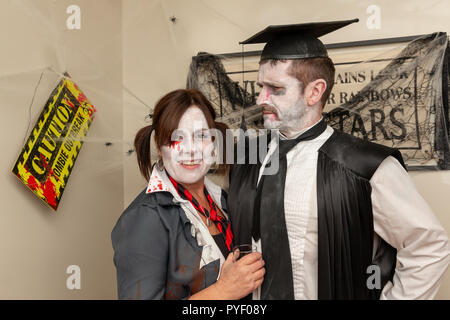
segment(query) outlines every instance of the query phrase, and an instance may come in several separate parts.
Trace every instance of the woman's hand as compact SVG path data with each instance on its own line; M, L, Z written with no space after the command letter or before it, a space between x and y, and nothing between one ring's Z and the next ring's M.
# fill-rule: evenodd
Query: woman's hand
M230 300L243 298L260 286L263 282L265 271L264 264L261 253L257 252L253 252L236 261L233 253L230 253L222 267L221 273L220 277L215 284L214 284L223 297L223 299Z

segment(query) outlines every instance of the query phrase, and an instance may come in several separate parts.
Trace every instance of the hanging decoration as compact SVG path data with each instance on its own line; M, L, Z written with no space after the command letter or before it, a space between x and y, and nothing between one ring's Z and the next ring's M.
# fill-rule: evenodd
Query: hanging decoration
M76 84L65 73L66 77L61 80L51 94L25 144L12 170L15 175L38 197L45 202L48 206L56 211L76 160L93 119L96 110Z

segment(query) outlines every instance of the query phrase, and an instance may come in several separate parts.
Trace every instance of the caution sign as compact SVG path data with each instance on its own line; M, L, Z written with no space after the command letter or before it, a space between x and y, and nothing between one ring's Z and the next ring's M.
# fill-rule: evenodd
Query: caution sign
M69 79L64 78L59 83L50 96L15 164L12 171L28 188L49 206L56 211L74 164L93 119L95 109L75 83Z

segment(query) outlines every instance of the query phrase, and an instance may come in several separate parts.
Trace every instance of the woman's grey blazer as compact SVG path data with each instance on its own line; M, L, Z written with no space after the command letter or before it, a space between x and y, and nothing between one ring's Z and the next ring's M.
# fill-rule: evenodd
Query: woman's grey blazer
M111 236L114 253L114 262L117 272L118 299L186 299L193 294L209 286L215 282L219 274L220 268L220 259L215 260L199 269L202 248L191 234L191 224L179 203L174 203L172 194L168 192L147 193L143 190L123 213L117 222L112 232ZM226 212L226 194L222 189L221 200L222 209Z

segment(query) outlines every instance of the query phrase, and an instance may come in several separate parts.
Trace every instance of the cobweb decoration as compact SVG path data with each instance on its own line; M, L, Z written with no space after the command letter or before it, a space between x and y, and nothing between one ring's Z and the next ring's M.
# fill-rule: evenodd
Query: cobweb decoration
M448 96L449 92L449 60L448 39L446 33L434 33L409 42L400 53L395 57L364 87L346 102L324 113L327 123L335 129L343 131L366 140L396 148L401 151L409 170L427 169L425 170L450 169L449 118ZM245 118L245 127L254 129L263 128L263 120L261 110L256 104L257 92L255 93L250 81L244 82L243 86L231 79L222 62L224 58L219 55L201 53L192 60L187 81L187 88L196 88L202 91L215 107L220 119L232 128L240 128ZM371 63L370 59L360 64Z
M413 41L404 48L401 53L379 72L375 78L348 102L343 104L327 113L326 118L328 124L335 128L367 140L397 148L401 151L406 163L411 167L421 168L430 163L442 169L450 169L448 154L449 145L448 122L448 108L445 112L442 86L443 82L443 65L445 52L448 45L446 33L436 33ZM370 130L366 129L366 123L370 124ZM448 95L447 89L443 91ZM447 72L444 77L449 77Z
M190 68L187 80L186 88L197 88L205 95L214 106L219 120L225 123L231 128L240 128L242 125L242 120L245 119L245 127L255 129L262 128L263 121L261 109L256 104L256 100L254 90L250 88L250 81L244 81L244 88L237 82L232 80L228 75L221 61L223 57L205 53L199 53L199 55L193 58Z

